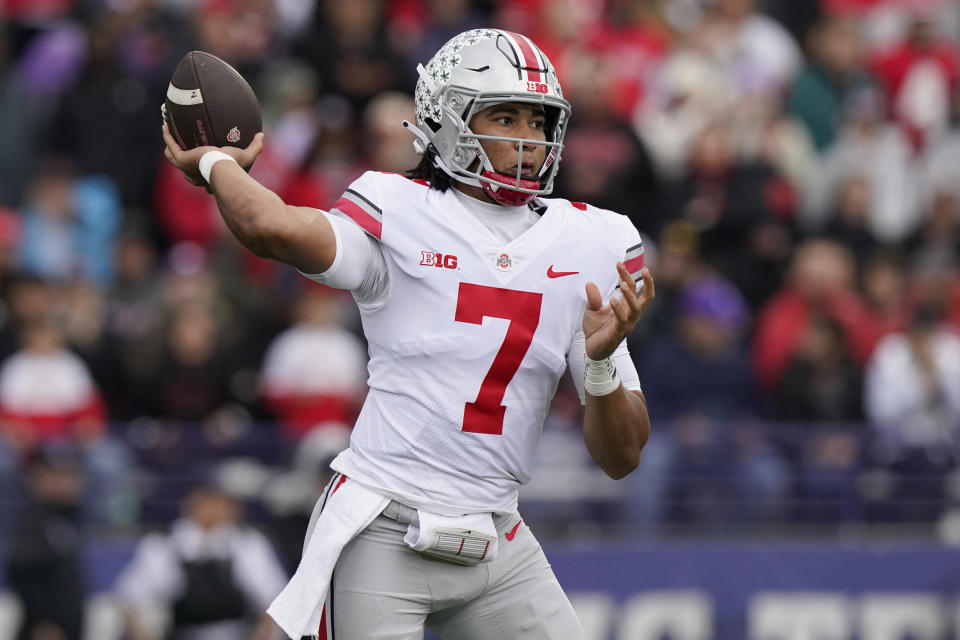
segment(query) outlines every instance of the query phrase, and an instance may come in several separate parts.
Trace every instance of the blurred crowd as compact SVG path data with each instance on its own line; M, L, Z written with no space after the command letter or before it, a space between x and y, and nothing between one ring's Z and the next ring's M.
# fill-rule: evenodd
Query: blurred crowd
M644 237L659 295L630 341L649 405L654 433L642 466L597 517L645 524L878 520L935 521L960 490L960 136L960 4L947 0L3 0L0 27L0 440L0 506L30 500L23 470L49 448L67 443L81 456L84 481L77 505L83 522L116 526L169 523L194 483L227 483L266 522L292 521L291 548L326 464L342 445L365 393L365 350L351 298L243 251L223 225L211 196L185 182L161 157L159 110L173 67L189 49L206 50L234 64L255 88L263 110L267 146L251 173L290 204L327 208L365 169L404 172L418 161L401 119L412 119L415 69L456 32L488 24L529 34L552 59L574 109L555 194L629 215ZM586 459L556 454L579 430L576 397L564 383L545 427L544 466ZM549 488L534 485L529 500L554 514Z
M166 536L145 537L116 589L131 613L143 602L167 601L175 624L219 626L248 615L202 598L206 588L261 606L295 565L310 510L364 397L366 353L352 299L243 251L223 225L211 196L187 184L161 157L159 110L173 67L188 50L206 50L234 64L251 83L262 105L267 147L251 173L291 204L326 208L365 169L404 172L418 160L400 120L412 119L415 72L450 36L486 24L529 34L551 58L574 109L555 195L623 212L641 230L659 294L630 341L652 416L653 434L639 471L615 486L599 477L579 438L579 404L569 382L562 384L546 423L538 475L521 497L528 518L545 526L579 523L728 530L737 523L937 522L960 500L960 6L951 0L3 0L0 4L0 466L0 510L23 515L0 522L8 544L7 578L22 594L29 616L57 617L67 639L77 636L78 526L122 531L173 523ZM279 560L244 526L241 508L267 530ZM59 582L61 596L50 599L42 576ZM150 638L129 613L129 636ZM43 613L52 600L64 603L63 611Z

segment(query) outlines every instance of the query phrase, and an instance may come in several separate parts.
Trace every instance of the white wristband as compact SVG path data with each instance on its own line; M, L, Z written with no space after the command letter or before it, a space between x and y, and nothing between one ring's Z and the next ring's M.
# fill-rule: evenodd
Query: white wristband
M236 163L235 159L231 156L218 150L212 150L207 152L200 158L198 166L200 172L206 182L210 184L210 174L215 163L221 160L227 160Z
M591 395L596 397L608 395L617 389L621 384L614 362L610 357L597 361L585 356L584 390Z

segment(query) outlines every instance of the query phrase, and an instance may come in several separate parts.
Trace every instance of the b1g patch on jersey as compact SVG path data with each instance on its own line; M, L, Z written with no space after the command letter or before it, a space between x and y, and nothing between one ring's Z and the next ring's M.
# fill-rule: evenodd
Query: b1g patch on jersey
M509 255L505 253L500 254L495 263L495 266L498 270L506 272L511 271L513 266L513 262Z
M450 269L458 269L458 259L456 255L448 254L443 254L438 252L428 251L421 251L421 259L419 264L422 266L427 266Z

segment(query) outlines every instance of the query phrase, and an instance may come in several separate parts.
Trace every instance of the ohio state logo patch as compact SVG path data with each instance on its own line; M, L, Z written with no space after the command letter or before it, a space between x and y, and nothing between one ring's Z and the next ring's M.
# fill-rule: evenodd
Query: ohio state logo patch
M236 143L240 138L240 133L238 127L234 127L227 133L226 140L232 143Z
M498 257L495 264L496 268L502 271L507 271L511 270L512 266L512 261L508 254L504 253Z

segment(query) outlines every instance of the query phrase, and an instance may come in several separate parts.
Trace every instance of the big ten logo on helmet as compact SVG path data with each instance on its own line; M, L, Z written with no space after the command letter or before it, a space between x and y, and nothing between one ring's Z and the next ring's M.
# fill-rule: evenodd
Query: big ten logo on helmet
M546 94L550 92L549 85L545 83L536 82L532 81L526 81L526 90L530 92Z
M443 254L438 252L426 251L421 251L421 260L419 264L422 266L431 266L439 268L453 269L457 269L458 265L458 261L457 256L450 254Z

